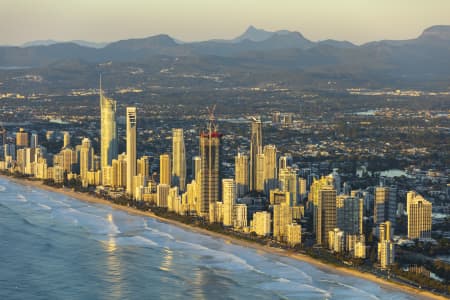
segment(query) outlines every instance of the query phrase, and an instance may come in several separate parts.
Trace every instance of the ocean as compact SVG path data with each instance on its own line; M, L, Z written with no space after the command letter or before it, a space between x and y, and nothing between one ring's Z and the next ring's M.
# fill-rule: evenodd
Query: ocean
M196 233L146 217L132 215L103 205L87 203L59 194L19 184L0 178L0 299L416 299L410 295L397 290L384 289L375 283L359 278L326 272L307 263L224 242L222 239Z

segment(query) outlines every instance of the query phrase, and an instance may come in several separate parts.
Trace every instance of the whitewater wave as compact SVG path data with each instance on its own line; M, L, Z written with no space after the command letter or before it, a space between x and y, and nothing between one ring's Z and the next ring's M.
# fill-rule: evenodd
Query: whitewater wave
M144 246L158 247L159 245L158 243L150 239L140 236L132 236L130 237L116 237L115 240L117 245L122 246L135 246L146 247Z
M345 287L361 294L365 295L365 296L375 300L377 300L381 299L372 294L366 291L351 285L343 283L339 281L322 279L319 281L332 284L340 286Z
M175 240L175 239L171 234L164 232L161 231L155 228L149 227L147 221L144 222L144 226L143 228L148 231L149 231L153 234L160 236L165 237L171 240Z
M299 296L303 298L312 298L309 294L320 295L321 299L328 299L332 298L332 294L328 291L308 284L296 283L288 279L284 278L278 278L273 281L264 283L257 286L263 289L272 291L284 296L290 295L291 296Z
M46 199L61 206L66 207L71 207L70 204L67 203L63 201L55 199L52 197L50 196Z
M28 201L25 196L21 194L17 194L17 200L21 202L28 202Z
M199 255L207 257L211 260L207 264L216 268L217 268L235 271L238 270L244 270L251 271L263 274L265 273L249 264L246 260L232 253L227 252L213 249L197 244L192 243L184 241L176 240L175 246L182 246L178 244L186 245L188 247L183 247L180 249L184 251L189 248Z
M313 282L313 278L305 272L302 270L294 266L283 263L283 262L278 261L277 260L276 265L281 267L283 269L279 271L284 275L284 276L289 275L294 278L299 278L298 274L299 276L300 274L302 278L308 282L311 283Z
M52 208L44 204L38 203L37 205L42 208L46 210L52 210Z
M113 220L106 217L94 214L81 211L72 207L61 209L55 210L55 218L68 219L77 224L81 227L85 229L88 233L96 235L104 235L113 236L121 233L118 227Z
M1 186L0 184L0 192L2 192L6 190L6 187L5 186Z

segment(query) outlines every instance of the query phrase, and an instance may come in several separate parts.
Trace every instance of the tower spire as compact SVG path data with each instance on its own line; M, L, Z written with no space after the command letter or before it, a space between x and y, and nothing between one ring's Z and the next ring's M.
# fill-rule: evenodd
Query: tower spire
M102 75L100 72L99 79L99 89L100 99L102 96Z
M211 106L213 107L207 107L208 112L209 116L208 129L210 134L212 131L216 131L217 127L216 126L214 113L215 111L216 105Z

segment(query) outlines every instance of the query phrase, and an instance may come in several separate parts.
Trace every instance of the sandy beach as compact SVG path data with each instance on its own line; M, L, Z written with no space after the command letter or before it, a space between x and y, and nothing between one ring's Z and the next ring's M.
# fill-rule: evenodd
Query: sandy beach
M115 204L103 199L97 198L87 194L72 191L65 189L59 189L48 186L39 181L31 181L13 178L8 176L0 175L0 177L18 184L29 186L44 190L61 194L79 200L103 205L107 205L115 209L123 210L131 214L153 218L165 223L171 224L194 232L222 239L226 242L242 246L251 248L271 254L280 255L308 263L328 273L341 274L347 276L351 276L371 281L386 289L400 290L422 299L447 299L446 297L434 294L428 291L425 291L408 286L386 280L369 273L365 273L355 270L349 268L332 266L321 262L303 254L289 252L282 249L274 248L242 240L236 239L230 236L210 231L205 229L192 226L176 221L157 216L151 212L142 211L129 207Z

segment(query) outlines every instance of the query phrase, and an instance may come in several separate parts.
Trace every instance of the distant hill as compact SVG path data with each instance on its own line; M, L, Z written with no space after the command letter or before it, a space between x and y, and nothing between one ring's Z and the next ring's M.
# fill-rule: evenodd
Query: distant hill
M59 41L48 39L50 40L40 40L30 41L25 43L21 45L21 47L25 47L40 46L47 46L63 42Z
M35 40L37 41L33 41L27 42L21 45L21 47L43 46L47 46L56 44L61 43L74 43L80 46L88 47L93 48L101 48L105 47L108 43L104 43L92 42L81 40L74 40L66 42L62 41L48 40Z
M330 39L322 41L311 41L298 32L283 30L271 32L251 26L243 33L234 39L226 40L213 40L198 42L179 42L170 36L163 34L142 38L117 41L102 47L98 44L80 41L61 43L50 40L33 42L23 47L0 47L0 67L17 67L24 66L41 68L55 66L55 63L79 61L89 64L97 64L110 61L120 63L147 64L151 63L176 72L202 70L210 72L232 72L258 74L258 72L286 72L322 78L365 78L381 82L413 82L417 84L426 81L450 82L450 26L441 25L427 28L416 39L402 40L384 40L372 42L359 46L346 41L338 41ZM68 69L74 64L63 65Z

